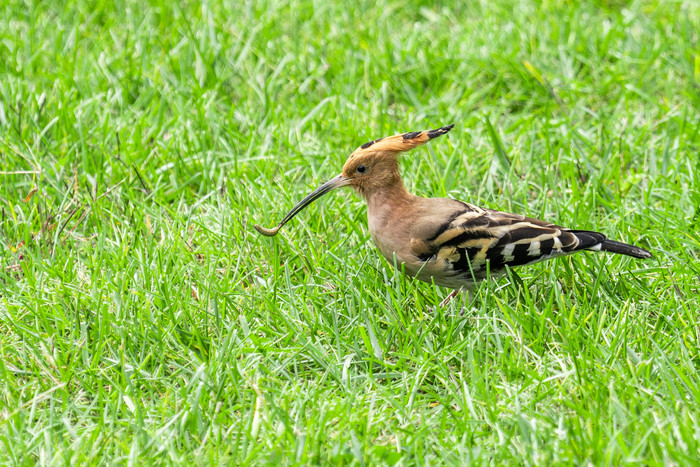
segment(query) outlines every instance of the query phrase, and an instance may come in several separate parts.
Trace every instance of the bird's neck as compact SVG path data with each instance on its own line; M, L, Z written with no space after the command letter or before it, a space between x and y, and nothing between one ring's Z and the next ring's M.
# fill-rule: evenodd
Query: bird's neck
M417 197L407 192L399 175L392 183L385 183L363 194L367 201L367 212L369 232L375 244L386 258L391 261L396 250L396 238L406 236L413 218L409 215L412 211Z
M386 182L373 188L360 193L366 198L368 205L368 213L371 215L383 212L389 213L403 210L412 203L415 197L406 190L400 176L397 171L396 177L385 181Z

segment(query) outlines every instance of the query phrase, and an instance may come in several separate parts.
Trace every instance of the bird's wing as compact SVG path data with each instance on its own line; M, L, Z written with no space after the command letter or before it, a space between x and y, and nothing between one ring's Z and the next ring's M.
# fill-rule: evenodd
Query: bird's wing
M463 203L464 208L456 211L441 223L432 223L438 225L423 243L421 251L415 251L420 261L428 261L441 268L446 273L460 274L467 273L477 278L485 277L487 271L494 272L502 271L507 266L511 267L528 264L572 253L579 250L599 248L606 236L596 232L573 230L523 216L482 209Z

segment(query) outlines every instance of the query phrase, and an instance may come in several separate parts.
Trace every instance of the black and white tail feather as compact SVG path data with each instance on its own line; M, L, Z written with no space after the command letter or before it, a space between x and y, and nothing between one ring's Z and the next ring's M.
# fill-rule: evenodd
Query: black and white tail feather
M645 259L652 258L652 254L648 251L636 246L606 239L600 244L600 250L615 253L622 254L641 259ZM592 250L596 250L599 248L589 248Z
M578 246L570 251L573 252L581 250L599 251L603 251L621 254L641 259L651 258L652 254L646 250L636 246L607 239L604 235L598 232L590 231L565 229L557 226L553 226L561 230L567 231L575 235L579 242Z

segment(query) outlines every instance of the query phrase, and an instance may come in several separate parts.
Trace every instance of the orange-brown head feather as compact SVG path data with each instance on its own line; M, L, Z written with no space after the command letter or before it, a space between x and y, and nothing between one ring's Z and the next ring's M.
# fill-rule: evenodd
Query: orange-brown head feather
M399 134L365 143L352 153L344 165L342 172L342 177L348 180L348 185L353 186L362 196L367 197L373 192L396 183L401 183L398 167L398 157L400 153L410 150L450 131L454 125L450 125L433 130Z

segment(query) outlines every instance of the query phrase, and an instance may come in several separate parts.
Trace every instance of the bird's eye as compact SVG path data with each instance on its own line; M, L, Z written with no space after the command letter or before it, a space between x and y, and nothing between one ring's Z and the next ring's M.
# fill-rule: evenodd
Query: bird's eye
M367 167L364 165L359 165L356 170L357 172L361 174L366 172L367 171Z

